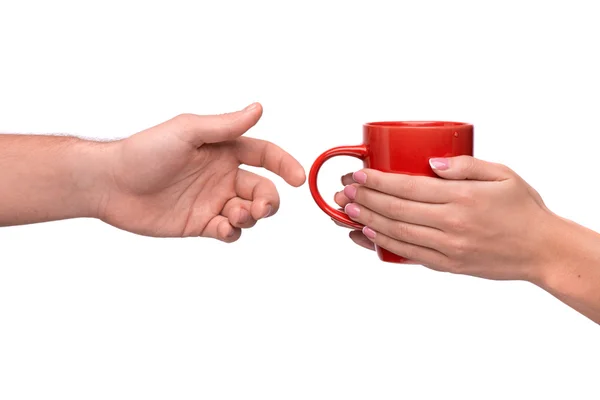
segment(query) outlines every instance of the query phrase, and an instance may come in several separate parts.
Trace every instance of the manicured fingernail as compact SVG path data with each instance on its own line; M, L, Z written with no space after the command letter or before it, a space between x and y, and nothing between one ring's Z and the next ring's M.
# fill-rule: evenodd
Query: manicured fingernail
M272 212L272 207L270 204L267 209L267 211L264 216L263 218L266 218L270 216Z
M343 191L346 197L347 197L351 200L354 200L356 195L357 190L355 186L349 185L350 186L346 186Z
M250 105L245 108L244 111L251 111L255 110L258 106L258 103L254 103Z
M374 239L376 236L376 232L370 228L366 226L362 229L363 234L368 238L370 239Z
M346 205L344 209L345 213L352 218L356 218L358 217L360 213L360 209L359 208L356 204L350 203Z
M449 160L445 158L433 158L429 160L429 161L431 168L435 170L447 170L449 167Z
M238 222L239 224L243 224L249 221L251 215L250 214L246 209L241 209Z
M362 171L358 171L353 173L353 178L355 182L362 184L366 183L367 176L365 175L367 174Z

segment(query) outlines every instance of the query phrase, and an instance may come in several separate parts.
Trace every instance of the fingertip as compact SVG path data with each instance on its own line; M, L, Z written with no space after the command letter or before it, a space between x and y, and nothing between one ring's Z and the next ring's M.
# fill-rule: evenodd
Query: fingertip
M249 211L244 208L240 208L237 214L237 217L236 222L234 225L238 227L241 227L248 224L251 221L252 217Z
M267 202L254 202L252 206L251 213L253 218L258 221L258 220L267 218L273 216L278 210L277 205L274 205Z
M347 173L341 177L341 182L343 186L346 186L356 182L353 180L353 173Z
M339 191L341 192L337 192L334 196L334 202L341 207L345 207L350 201L346 196L343 191Z
M297 186L302 186L306 181L307 178L306 173L306 172L303 167L302 169L301 167L300 172L300 176L299 185Z
M375 231L367 226L364 226L362 230L362 234L368 239L372 241L373 240L375 239L377 234L376 233Z
M263 218L267 218L271 216L273 213L273 206L271 205L267 205L266 210L264 214Z
M361 184L365 184L367 180L367 173L365 169L354 172L352 175L353 180L357 183Z
M306 173L304 169L304 168L299 165L292 173L289 178L288 181L289 184L294 187L301 187L306 181Z
M242 110L242 111L251 115L258 119L262 116L263 110L262 104L258 102L254 102Z
M247 223L250 218L251 217L249 212L246 209L242 208L241 208L239 212L239 218L238 222L241 223Z
M243 109L243 111L250 111L254 112L260 110L262 110L262 106L260 102L254 102L252 103Z
M375 245L370 240L365 237L363 233L359 230L354 230L349 232L349 236L354 243L366 249L373 251L375 250Z
M249 111L249 113L251 117L251 126L249 127L252 127L258 123L258 121L262 118L263 110L261 105L257 103L256 104L253 109Z
M447 158L430 158L429 161L430 166L434 172L438 173L439 171L443 171L448 169L450 160Z
M217 231L219 240L229 243L233 242L239 239L241 235L241 229L235 227L230 224L228 220L223 220L218 224Z
M223 241L227 243L232 243L237 241L240 239L242 232L243 231L239 228L234 228L230 235L225 238L224 239Z

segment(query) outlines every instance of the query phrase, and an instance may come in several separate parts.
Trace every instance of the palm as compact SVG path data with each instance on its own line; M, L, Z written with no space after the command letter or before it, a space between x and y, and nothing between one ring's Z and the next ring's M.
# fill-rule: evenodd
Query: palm
M115 188L106 202L105 221L126 230L149 236L204 236L213 237L226 241L233 241L240 237L241 228L250 228L258 220L276 211L279 205L279 197L273 183L267 179L240 168L240 164L264 166L283 176L291 184L298 186L304 182L304 172L296 160L273 144L255 139L241 137L214 143L200 143L189 140L188 126L197 116L180 117L135 135L121 142L114 170ZM226 130L231 136L231 127Z

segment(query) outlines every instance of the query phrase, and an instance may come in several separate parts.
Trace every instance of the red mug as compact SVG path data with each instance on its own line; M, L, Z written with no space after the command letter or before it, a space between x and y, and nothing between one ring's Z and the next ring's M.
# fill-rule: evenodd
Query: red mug
M472 124L457 122L431 121L401 121L397 122L376 122L363 124L363 144L350 146L341 146L330 149L321 154L312 165L309 175L309 186L312 196L317 204L325 213L338 222L348 225L355 229L363 229L362 225L349 218L347 214L328 205L319 192L317 185L317 179L319 171L325 161L336 156L351 156L363 160L364 167L386 172L437 177L430 166L429 159L435 157L452 157L462 155L473 155L473 145L474 129ZM380 259L385 262L411 264L409 260L376 246L376 250Z

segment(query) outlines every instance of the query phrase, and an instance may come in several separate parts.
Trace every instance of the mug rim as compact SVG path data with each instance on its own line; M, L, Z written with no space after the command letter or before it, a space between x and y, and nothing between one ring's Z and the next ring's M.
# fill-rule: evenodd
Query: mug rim
M453 121L437 120L416 120L394 121L388 120L390 121L377 121L364 123L363 127L376 128L397 128L420 129L438 129L457 128L461 127L472 126L471 123Z

